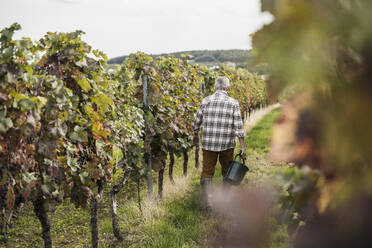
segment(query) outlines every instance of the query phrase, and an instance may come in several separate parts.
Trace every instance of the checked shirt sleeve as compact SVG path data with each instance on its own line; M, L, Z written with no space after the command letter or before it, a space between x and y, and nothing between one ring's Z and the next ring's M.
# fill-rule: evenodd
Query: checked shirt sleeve
M193 132L198 132L200 129L203 119L203 105L201 105L197 112L195 120L192 128Z
M244 136L244 130L243 123L241 115L241 111L240 110L239 105L237 102L234 107L234 112L233 119L234 117L233 124L235 135L235 136L239 138L243 138Z

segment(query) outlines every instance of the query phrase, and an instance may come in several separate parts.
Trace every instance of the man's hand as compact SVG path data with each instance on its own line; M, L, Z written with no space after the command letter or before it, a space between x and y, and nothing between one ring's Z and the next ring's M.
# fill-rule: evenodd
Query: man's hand
M242 151L241 153L241 157L244 159L246 159L246 150L244 140L244 138L239 138L239 140L241 147Z
M246 152L245 148L243 149L242 150L241 157L244 159L246 159Z
M194 133L193 140L193 145L196 146L199 144L199 137L198 133Z

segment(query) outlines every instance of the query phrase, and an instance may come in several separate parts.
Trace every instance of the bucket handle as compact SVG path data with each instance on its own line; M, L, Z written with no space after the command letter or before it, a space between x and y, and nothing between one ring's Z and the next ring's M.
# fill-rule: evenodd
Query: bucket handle
M243 162L244 166L245 164L246 159L243 159L242 156L242 151L241 149L239 153L235 155L234 159L235 161L237 157L241 157L240 158Z

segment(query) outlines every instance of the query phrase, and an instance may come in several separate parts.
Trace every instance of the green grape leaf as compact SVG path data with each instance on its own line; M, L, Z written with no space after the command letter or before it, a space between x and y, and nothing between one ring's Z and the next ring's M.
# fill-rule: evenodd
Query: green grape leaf
M85 171L81 173L80 172L79 176L82 183L82 184L87 185L89 181L89 173Z
M87 132L85 132L83 128L78 126L75 126L74 131L69 133L68 137L72 140L78 142L87 142L88 140L88 136Z
M91 97L92 102L94 103L100 108L101 112L105 112L109 109L110 105L112 107L114 103L112 98L104 94L101 93Z
M27 111L30 110L34 109L36 106L36 104L34 102L29 99L23 99L19 101L19 106L25 110Z
M75 80L81 88L83 90L86 92L87 92L92 89L92 88L88 80L85 78L74 77Z
M29 172L25 172L22 176L22 179L28 184L35 180L37 180L37 177L36 179L35 174L34 172L30 173Z

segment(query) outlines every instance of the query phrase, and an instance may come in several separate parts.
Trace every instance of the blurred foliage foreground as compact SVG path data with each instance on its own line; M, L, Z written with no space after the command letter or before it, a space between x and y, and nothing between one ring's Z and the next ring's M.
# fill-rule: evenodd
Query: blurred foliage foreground
M372 130L372 117L370 110L372 100L372 30L369 26L372 22L372 2L368 0L305 0L290 1L286 0L262 0L262 10L271 12L275 19L271 24L265 26L254 35L253 44L259 63L265 62L271 65L272 73L268 86L271 96L277 96L288 89L295 92L283 105L283 117L276 126L272 143L271 157L280 160L292 161L302 166L307 165L319 171L320 178L312 190L318 196L308 199L308 205L313 205L313 211L305 226L299 230L293 238L293 247L372 247L372 241L369 233L372 227L372 220L368 211L372 206Z

